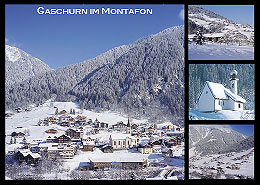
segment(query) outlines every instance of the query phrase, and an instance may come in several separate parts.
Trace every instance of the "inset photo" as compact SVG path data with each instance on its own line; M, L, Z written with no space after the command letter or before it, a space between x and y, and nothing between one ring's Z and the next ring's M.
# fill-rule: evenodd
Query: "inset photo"
M189 179L254 179L254 125L249 124L249 125L244 124L242 125L189 125Z
M191 60L254 60L254 5L188 5L188 59Z
M255 120L255 64L189 64L189 120Z

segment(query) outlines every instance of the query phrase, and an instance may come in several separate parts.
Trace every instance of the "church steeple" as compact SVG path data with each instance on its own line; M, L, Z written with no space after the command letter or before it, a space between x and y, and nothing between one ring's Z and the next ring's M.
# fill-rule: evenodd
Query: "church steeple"
M128 116L127 128L126 129L126 133L129 134L131 133L131 127L129 118Z
M229 79L231 82L231 88L230 86L231 92L233 92L235 94L237 94L238 90L237 92L237 84L239 80L237 77L238 73L236 70L232 70L232 72L230 74L230 79Z

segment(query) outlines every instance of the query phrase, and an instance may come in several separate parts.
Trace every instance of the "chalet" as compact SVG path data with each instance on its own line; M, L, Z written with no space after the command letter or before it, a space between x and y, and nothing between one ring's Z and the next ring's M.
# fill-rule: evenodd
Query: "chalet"
M32 153L36 153L40 152L40 148L38 144L39 143L31 143L30 146L30 150Z
M68 127L71 125L70 122L66 121L63 121L59 122L60 127L61 126Z
M163 156L166 157L172 157L173 155L173 153L171 149L166 147L165 149L164 147L161 151Z
M219 41L224 39L225 35L225 33L206 33L208 34L203 34L203 38L205 42L206 41L219 42ZM188 40L191 41L195 41L196 39L196 34L189 34L188 36Z
M84 153L86 151L93 151L95 143L92 141L88 141L90 142L83 141L83 149Z
M51 134L56 134L58 131L54 129L49 129L44 132Z
M69 144L65 145L57 144L59 145L53 145L49 147L48 148L48 158L59 158L68 159L72 159L75 154L77 149L73 146Z
M47 154L48 158L54 159L57 158L61 158L60 153L61 152L63 151L63 146L60 146L56 145L58 146L52 145L54 146L49 146L47 150Z
M59 152L59 153L61 157L61 158L68 159L72 159L74 156L76 152L76 148L73 146L69 144L67 144L67 146L66 144L61 152Z
M137 129L138 127L138 125L134 123L134 124L131 125L131 130Z
M71 142L71 138L70 137L63 134L64 135L62 135L58 137L57 138L57 143L70 143Z
M29 153L25 158L26 163L29 164L37 164L41 157L41 155L37 153Z
M247 101L241 97L237 94L237 83L239 79L237 77L237 71L233 70L230 75L231 87L231 89L229 89L225 88L222 84L206 81L202 90L199 96L198 104L199 108L199 111L204 112L215 112L221 110L243 110L244 104Z
M88 141L86 142L93 141L94 143L95 139L92 138L88 136L89 137L84 137L83 135L82 141Z
M78 145L80 145L82 143L82 139L80 138L71 138L71 144Z
M19 137L20 138L25 136L25 134L21 132L17 133L16 132L12 132L11 135L13 137Z
M170 137L180 137L180 138L184 137L184 133L183 132L175 131L169 131L165 132L166 135Z
M173 128L173 125L170 123L164 123L156 125L157 127L157 129L165 131L170 130L174 129Z
M61 112L60 110L60 114L67 114L67 111L66 110L62 110Z
M125 125L122 121L120 122L116 123L118 124L112 125L112 129L118 131L126 131L127 127L126 123Z
M139 144L138 147L137 146L139 152L143 154L149 154L153 153L153 148L151 144L148 143L143 145L141 144Z
M83 132L78 132L70 128L71 129L67 129L65 132L65 134L71 138L81 138L83 134L81 133Z
M95 127L101 129L107 129L108 127L108 123L100 122L96 122Z
M80 162L78 168L78 170L82 171L86 171L91 170L92 167L90 162Z
M57 136L55 135L53 136L49 136L46 138L46 142L49 143L56 143L57 141Z
M113 153L113 147L110 145L104 145L101 150L105 153Z
M175 138L171 138L164 141L164 144L168 147L176 146L177 145L181 145L181 139L178 137L173 137Z
M33 153L31 152L27 149L23 150L19 150L15 155L17 156L15 156L16 158L20 163L25 161L28 164L33 164L31 163L36 164L38 162L41 157L38 153Z

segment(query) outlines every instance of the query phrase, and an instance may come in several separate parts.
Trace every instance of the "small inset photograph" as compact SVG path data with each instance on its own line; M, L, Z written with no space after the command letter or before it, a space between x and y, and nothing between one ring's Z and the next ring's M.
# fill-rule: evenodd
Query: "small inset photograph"
M189 125L189 179L254 179L254 125L248 124L241 125Z
M189 120L255 120L255 64L189 64Z
M188 5L188 59L191 60L254 60L254 5Z

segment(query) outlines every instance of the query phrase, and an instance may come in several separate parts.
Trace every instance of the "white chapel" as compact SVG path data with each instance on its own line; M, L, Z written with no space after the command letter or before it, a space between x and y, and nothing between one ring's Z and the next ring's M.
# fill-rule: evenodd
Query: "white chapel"
M230 89L225 88L222 84L206 81L202 90L199 96L198 105L199 111L204 112L216 112L220 110L243 110L244 104L246 101L245 99L238 95L238 92L237 87L239 79L237 78L238 72L234 69L230 74L230 80L229 78L230 84Z

